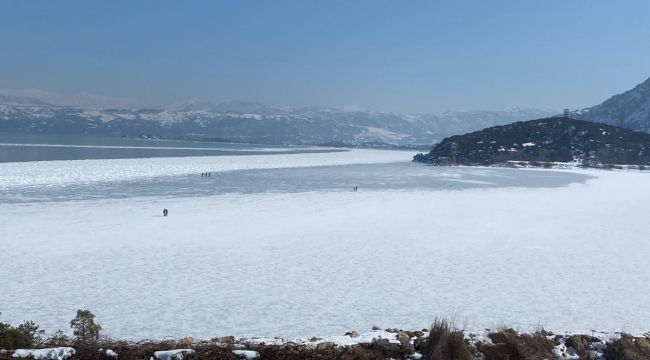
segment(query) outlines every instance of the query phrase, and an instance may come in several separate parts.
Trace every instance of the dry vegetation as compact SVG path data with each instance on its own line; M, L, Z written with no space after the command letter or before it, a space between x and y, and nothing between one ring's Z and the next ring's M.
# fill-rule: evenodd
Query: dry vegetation
M624 334L619 338L609 343L605 351L606 360L646 360L650 359L650 337L634 337L630 335Z
M501 329L488 335L493 344L480 344L479 351L485 355L485 360L542 360L553 359L553 353L554 345L553 341L549 340L549 334L542 330L536 332L531 334L518 334L514 329Z
M12 359L12 350L16 349L15 344L28 345L35 348L72 347L77 351L69 360L151 360L155 351L192 348L193 353L185 355L182 360L242 359L243 355L237 355L233 350L248 350L257 352L258 360L292 359L323 360L329 359L346 360L405 359L441 360L566 360L570 359L589 360L650 360L650 337L639 337L623 334L606 343L598 337L578 334L566 336L555 335L542 329L531 333L521 333L509 328L504 328L481 335L469 334L455 326L453 321L437 318L428 331L406 331L398 329L385 329L395 335L395 340L377 338L370 342L347 346L338 346L330 342L315 342L295 343L282 341L278 344L262 344L229 336L203 341L185 338L175 340L132 342L112 340L99 336L90 338L78 331L73 339L59 332L46 339L41 339L37 326L31 322L15 327L5 324L0 329L0 350L0 360ZM93 322L94 316L89 312L85 315L74 319L88 320L85 325L99 326ZM117 359L106 354L106 348L118 354ZM345 334L353 338L360 336L355 331ZM73 329L78 322L72 321Z
M453 324L446 320L442 319L436 319L430 328L429 335L422 353L426 359L435 360L471 360L473 358L469 343L465 338L463 331L456 328Z

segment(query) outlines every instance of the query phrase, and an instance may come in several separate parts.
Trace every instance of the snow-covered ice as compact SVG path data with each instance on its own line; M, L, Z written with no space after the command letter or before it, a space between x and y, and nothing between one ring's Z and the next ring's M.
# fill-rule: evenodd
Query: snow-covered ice
M110 336L133 339L189 336L208 338L225 335L299 337L341 335L347 331L368 329L373 325L418 329L425 327L437 316L457 315L469 331L504 324L530 330L541 324L554 331L581 329L648 331L650 320L650 246L647 222L650 173L629 171L438 168L408 163L409 152L357 150L343 153L247 156L236 159L184 158L76 161L43 163L0 164L0 189L20 197L25 187L37 188L40 197L81 182L100 191L106 183L120 183L144 174L145 183L173 173L181 177L193 172L226 170L232 176L267 178L273 186L293 179L292 185L302 181L331 183L337 179L323 175L331 171L347 181L366 181L358 193L324 186L292 192L237 191L205 196L130 193L124 198L110 196L98 199L66 201L67 193L53 201L3 203L0 207L0 295L1 321L16 323L32 318L49 332L65 327L78 308L89 308ZM282 167L286 173L271 177L267 171ZM377 169L393 171L390 176L379 176ZM169 208L170 217L161 217L162 208ZM317 165L331 168L303 172Z
M217 172L240 170L342 165L347 164L368 164L406 160L412 157L411 153L403 151L385 151L354 149L344 152L304 153L238 156L207 156L176 158L153 158L97 160L45 161L11 163L0 163L0 190L8 191L17 186L60 186L83 183L96 183L158 177L201 173L206 171Z

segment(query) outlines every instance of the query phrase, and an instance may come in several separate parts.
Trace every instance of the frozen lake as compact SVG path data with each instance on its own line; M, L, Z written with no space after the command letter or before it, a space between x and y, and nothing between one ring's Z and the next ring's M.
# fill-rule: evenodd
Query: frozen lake
M555 331L586 329L650 331L650 248L647 221L650 173L636 172L515 170L478 168L435 168L409 162L411 152L354 150L348 152L169 158L0 163L0 313L0 321L13 323L32 318L50 332L66 326L78 307L92 309L108 335L130 339L193 336L203 338L226 335L247 336L286 336L339 335L352 329L367 330L370 326L424 328L437 316L456 315L470 330L507 324L528 330L540 324ZM171 211L168 218L160 216L163 206ZM360 192L350 192L351 186L359 186ZM210 179L199 175L210 170Z
M267 145L256 145L235 143L200 141L185 141L121 138L73 135L26 133L6 133L0 132L0 163L13 162L68 160L95 159L117 159L171 157L217 156L232 155L239 156L244 155L294 153L313 153L339 151L335 149L308 147L283 147Z

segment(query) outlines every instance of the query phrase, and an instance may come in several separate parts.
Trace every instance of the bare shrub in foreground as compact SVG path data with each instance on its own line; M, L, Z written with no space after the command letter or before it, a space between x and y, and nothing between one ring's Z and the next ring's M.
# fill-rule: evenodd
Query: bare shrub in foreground
M606 360L646 360L650 359L650 339L646 337L636 337L626 334L622 334L621 337L607 344L607 347L605 351Z
M425 359L434 360L472 360L471 350L467 341L465 340L463 331L458 329L452 324L446 320L436 318L430 329L428 340L425 345L424 352Z
M553 342L546 337L546 332L542 330L536 332L532 334L518 334L514 329L504 329L488 335L492 341L494 345L482 345L479 350L485 355L485 360L544 360L553 359L553 352L554 346Z

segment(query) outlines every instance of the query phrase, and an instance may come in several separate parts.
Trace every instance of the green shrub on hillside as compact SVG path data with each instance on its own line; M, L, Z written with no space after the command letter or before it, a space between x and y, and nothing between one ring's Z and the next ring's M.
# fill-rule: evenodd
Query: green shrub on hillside
M41 342L41 336L43 332L35 322L31 321L25 321L25 322L15 327L9 324L0 322L0 348L7 349L27 348L32 347Z

